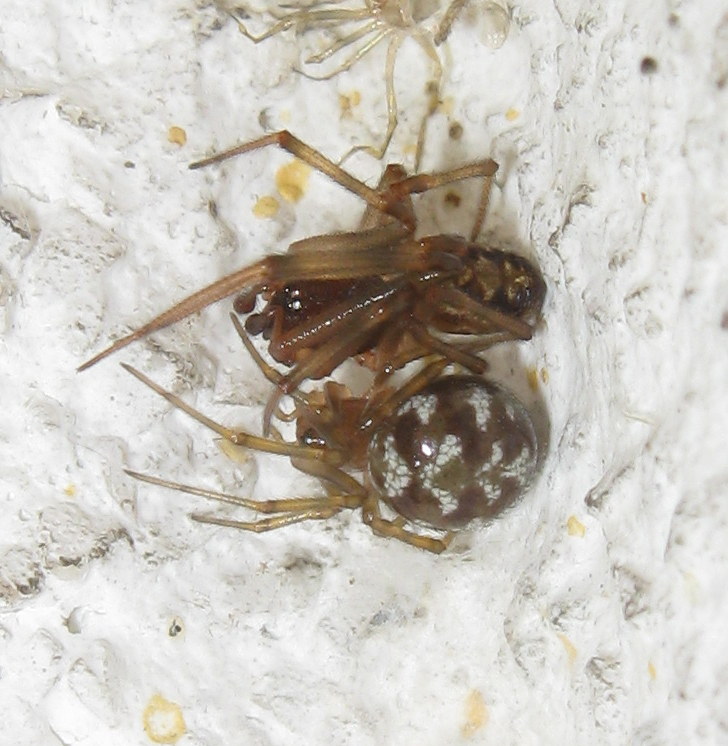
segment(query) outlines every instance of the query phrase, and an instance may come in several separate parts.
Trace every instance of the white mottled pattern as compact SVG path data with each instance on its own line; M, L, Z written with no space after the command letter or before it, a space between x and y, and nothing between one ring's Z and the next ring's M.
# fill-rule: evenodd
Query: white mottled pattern
M504 463L501 474L502 477L510 477L517 478L522 484L529 481L533 471L535 463L534 455L532 451L528 446L524 444L519 454L513 461Z
M401 416L412 410L414 410L423 425L428 425L437 407L438 400L438 396L434 394L420 394L412 397L403 404L398 413Z
M462 445L460 439L452 434L447 434L441 442L434 459L424 464L421 470L421 479L423 488L429 491L439 503L443 515L447 515L453 512L458 508L459 502L450 489L437 486L434 481L445 466L452 461L462 459Z
M398 452L393 435L389 434L385 439L384 444L384 455L382 469L383 488L386 496L394 498L400 496L405 488L410 484L412 477L409 467Z
M491 398L487 390L481 387L473 387L470 391L466 400L469 405L473 408L475 414L476 424L481 431L487 431L490 419L490 404Z
M489 463L491 467L500 463L503 457L503 450L502 445L500 441L494 441L492 445L491 456Z
M492 481L492 472L490 467L484 466L478 473L474 481L479 483L484 492L486 501L490 504L498 501L502 496L502 488L500 483Z

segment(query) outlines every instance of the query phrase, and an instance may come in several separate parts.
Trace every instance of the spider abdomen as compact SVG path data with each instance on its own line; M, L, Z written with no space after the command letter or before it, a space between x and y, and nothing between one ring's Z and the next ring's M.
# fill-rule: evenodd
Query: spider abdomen
M457 529L477 518L493 518L515 502L528 487L537 470L537 439L529 413L509 391L481 378L457 375L438 379L401 404L392 417L378 429L371 442L369 453L369 470L372 481L385 502L405 518L439 529Z

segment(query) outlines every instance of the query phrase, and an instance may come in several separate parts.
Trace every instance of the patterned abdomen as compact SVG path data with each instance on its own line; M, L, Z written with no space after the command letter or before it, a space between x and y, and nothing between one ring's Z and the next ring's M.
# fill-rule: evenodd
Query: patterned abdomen
M402 403L395 413L374 435L369 450L369 466L372 482L381 494L381 498L405 518L439 529L456 529L476 518L491 518L496 516L520 497L532 481L537 469L537 440L529 413L510 392L484 379L472 376L449 376L435 381L420 392Z

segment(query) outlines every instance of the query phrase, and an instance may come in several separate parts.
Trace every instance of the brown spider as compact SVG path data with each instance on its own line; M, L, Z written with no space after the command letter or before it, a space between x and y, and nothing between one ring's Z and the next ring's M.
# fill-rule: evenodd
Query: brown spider
M264 335L272 358L290 367L284 375L266 363L256 352L237 318L233 317L243 342L275 389L264 411L264 437L233 431L214 422L128 366L124 367L168 400L234 444L288 456L294 466L334 486L328 497L256 502L133 474L142 479L278 515L249 524L195 515L197 519L261 531L312 518L326 518L343 509L362 507L364 520L377 532L432 551L442 551L451 539L451 531L478 517L493 517L523 492L536 470L536 438L526 410L509 392L477 376L443 376L444 368L453 363L480 375L488 365L476 354L502 340L530 339L544 299L545 286L537 269L521 256L475 244L486 210L495 162L488 159L440 173L407 176L401 166L389 165L377 189L372 189L284 130L192 164L193 169L272 144L279 145L367 201L368 207L357 232L314 237L293 243L286 254L270 256L225 277L185 299L80 366L85 369L129 343L177 321L228 295L238 294L234 309L247 315L247 333ZM416 220L411 195L474 176L485 180L471 239L450 235L415 237ZM323 378L352 356L374 371L372 386L364 396L354 397L346 388L329 381L309 394L299 388L306 380ZM272 417L297 421L297 443L268 437ZM390 386L390 374L410 361L423 359L423 368L400 387ZM407 519L444 533L440 538L426 537L405 527ZM278 405L283 394L293 397L295 409L285 416ZM380 516L380 501L400 515L391 521ZM365 472L364 483L355 480L343 468ZM258 313L252 313L258 295L266 302Z
M289 457L296 469L321 479L329 494L319 497L254 500L174 482L128 470L129 475L139 480L271 515L262 519L243 521L196 513L190 515L195 521L256 532L269 531L306 520L327 519L343 510L361 508L363 521L378 535L394 538L438 554L448 547L456 531L476 519L493 519L516 501L529 486L538 468L537 438L528 412L509 391L479 376L441 375L449 361L433 355L421 370L398 389L382 388L373 406L371 396L353 397L345 386L329 381L320 390L309 393L296 392L294 410L285 417L296 420L297 442L292 443L233 430L215 422L129 365L122 366L153 390L234 445ZM280 374L261 360L235 316L231 316L239 334L267 377L276 383ZM382 503L397 515L392 519L381 516ZM364 473L362 482L349 475L349 469Z
M381 146L359 146L352 149L345 158L358 150L366 150L381 159L388 147L398 122L396 95L394 84L394 68L399 48L406 39L411 38L418 44L431 62L433 70L431 82L428 87L430 94L426 112L421 122L414 165L415 172L419 170L426 124L438 105L443 71L437 47L445 41L457 16L473 0L450 0L444 11L440 12L441 0L363 0L361 7L343 7L341 2L324 0L283 15L266 31L258 35L251 33L244 22L248 14L237 8L232 13L242 33L256 44L291 28L300 33L316 28L335 29L343 27L343 34L319 52L305 58L305 65L317 66L337 57L346 47L355 46L354 51L330 71L318 75L299 69L305 76L319 80L326 80L348 70L382 42L388 41L385 66L385 77L387 112L387 128ZM485 2L479 10L480 20L488 27L483 40L492 48L499 48L508 34L509 14L498 2Z
M248 319L248 331L269 338L269 351L276 360L292 367L280 381L266 409L266 430L279 396L293 392L304 380L324 378L347 359L356 356L381 378L407 363L436 352L478 374L488 366L474 353L506 339L530 340L546 289L538 270L522 256L474 243L483 223L496 163L487 159L439 173L407 175L401 165L388 165L377 190L371 188L286 131L276 132L190 165L195 169L276 143L363 199L369 205L357 232L316 236L292 243L286 254L271 255L229 275L196 292L116 342L78 368L82 371L114 352L227 296L238 294L234 308L240 313L250 313L259 294L268 302L264 308ZM454 235L414 236L417 223L410 195L473 177L484 177L484 187L470 239ZM460 337L452 341L442 334Z

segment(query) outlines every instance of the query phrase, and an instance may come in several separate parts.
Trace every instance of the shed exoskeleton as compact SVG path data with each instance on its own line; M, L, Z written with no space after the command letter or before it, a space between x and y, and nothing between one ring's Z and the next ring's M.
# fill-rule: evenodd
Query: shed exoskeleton
M248 14L241 7L231 11L241 31L248 39L257 44L289 29L302 33L317 29L333 33L333 39L320 50L305 57L300 73L316 80L326 80L350 69L381 44L387 44L384 73L387 126L381 144L354 147L347 155L359 150L366 150L378 158L383 158L398 124L398 109L394 75L395 65L401 45L411 38L424 53L430 72L428 84L424 86L425 102L420 121L414 165L415 171L419 170L427 123L439 103L443 76L443 66L438 48L448 37L455 21L469 5L471 13L470 24L479 26L481 42L493 49L499 48L506 39L510 24L510 15L502 4L488 0L366 0L348 4L334 1L322 0L294 10L286 9L268 29L258 34L250 32Z

